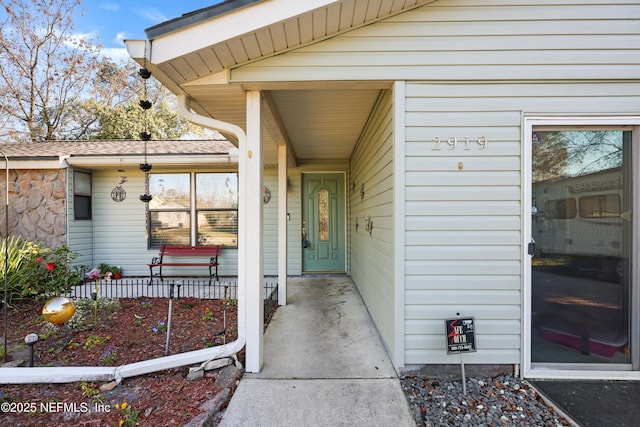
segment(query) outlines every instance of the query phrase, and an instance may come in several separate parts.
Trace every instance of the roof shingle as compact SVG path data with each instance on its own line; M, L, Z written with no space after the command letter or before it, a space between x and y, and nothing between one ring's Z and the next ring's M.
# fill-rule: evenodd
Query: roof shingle
M145 142L138 140L86 140L84 141L57 141L12 143L0 144L0 150L9 158L21 158L30 159L47 158L63 156L117 156L140 155L145 154ZM152 140L147 142L147 155L174 155L197 154L224 155L229 154L234 147L231 143L225 140Z

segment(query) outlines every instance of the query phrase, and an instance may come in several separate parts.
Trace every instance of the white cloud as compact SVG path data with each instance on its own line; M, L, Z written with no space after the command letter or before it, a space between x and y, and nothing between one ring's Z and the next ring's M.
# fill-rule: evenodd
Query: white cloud
M118 63L126 62L132 60L126 48L103 48L101 51L104 56L110 58L113 62Z
M138 9L136 12L139 16L148 20L154 23L158 23L163 22L169 19L164 15L156 8L147 8L145 9Z
M124 40L127 39L127 33L125 32L118 32L116 35L115 41L117 44L124 45Z
M112 2L104 2L99 5L99 8L103 9L110 12L115 12L119 10L120 9L120 5L116 3Z
M87 40L92 41L96 40L100 38L98 33L95 31L91 32L85 33L78 32L75 32L71 37L71 39L76 40Z

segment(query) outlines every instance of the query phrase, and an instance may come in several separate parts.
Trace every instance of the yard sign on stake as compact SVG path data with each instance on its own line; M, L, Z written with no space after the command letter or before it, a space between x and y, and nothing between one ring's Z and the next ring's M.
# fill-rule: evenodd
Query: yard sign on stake
M449 319L445 320L445 329L447 348L447 354L460 354L460 361L462 376L463 390L463 394L466 395L466 380L462 353L476 352L474 320L473 316L468 318L463 318Z

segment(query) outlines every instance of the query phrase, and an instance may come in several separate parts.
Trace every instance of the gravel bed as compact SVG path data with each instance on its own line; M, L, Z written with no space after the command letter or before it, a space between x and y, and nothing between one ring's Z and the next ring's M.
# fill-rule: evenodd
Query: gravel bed
M538 393L525 382L510 375L482 378L467 378L466 396L463 392L463 386L461 380L449 380L435 379L422 376L409 376L401 377L401 384L418 427L443 426L567 426L571 425L565 418L554 412L552 408L547 406Z

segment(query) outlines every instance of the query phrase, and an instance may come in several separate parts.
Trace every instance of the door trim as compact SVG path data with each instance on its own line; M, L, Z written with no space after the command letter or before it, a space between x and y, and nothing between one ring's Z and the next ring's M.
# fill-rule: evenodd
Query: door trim
M583 129L590 127L599 128L609 126L617 128L626 127L632 130L633 189L640 188L640 116L585 117L523 116L522 137L522 174L522 242L522 302L523 306L522 313L522 371L524 378L580 379L596 379L640 380L640 341L637 337L637 333L640 329L639 266L640 214L633 215L632 272L630 295L630 323L629 338L636 337L636 342L630 341L631 357L631 364L597 364L591 365L553 364L549 363L532 365L531 356L531 299L532 295L531 282L531 256L526 252L532 236L531 204L532 190L532 134L534 126L579 126ZM632 201L633 211L640 213L640 196ZM633 193L638 194L637 189Z
M319 171L301 172L301 191L300 195L302 204L304 204L305 190L304 186L305 176L314 175L339 174L343 176L343 191L341 196L344 210L343 213L343 228L342 232L344 237L343 240L344 242L342 250L343 250L344 264L342 270L305 270L304 249L301 248L300 254L301 258L301 275L328 274L346 274L348 261L347 254L348 241L347 224L347 173L346 171L324 170ZM304 206L301 206L300 214L301 216L301 224L305 220L304 215L305 210Z

